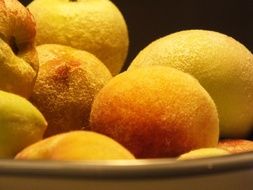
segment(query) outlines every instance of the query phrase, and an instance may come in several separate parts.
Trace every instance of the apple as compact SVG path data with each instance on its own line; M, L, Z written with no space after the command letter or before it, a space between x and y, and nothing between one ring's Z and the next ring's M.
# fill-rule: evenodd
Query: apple
M113 75L116 75L121 69L127 55L129 42L128 37L128 30L124 19L122 15L115 5L110 0L91 0L87 1L73 0L35 0L27 6L34 16L37 24L37 31L36 42L38 45L52 43L65 45L88 51L98 57L109 69Z
M33 88L36 78L38 70L38 61L37 54L34 43L36 31L35 28L35 23L33 17L29 11L20 3L16 0L2 0L0 6L0 72L0 89L6 91L14 93L22 96L26 98L29 98L32 92Z

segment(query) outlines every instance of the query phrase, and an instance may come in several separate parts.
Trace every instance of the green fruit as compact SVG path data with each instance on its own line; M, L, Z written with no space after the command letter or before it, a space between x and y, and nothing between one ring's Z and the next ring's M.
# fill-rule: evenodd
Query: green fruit
M47 124L42 114L28 101L26 99L14 94L2 91L0 91L0 158L12 158L20 151L27 146L38 141L42 139L44 132L46 128Z

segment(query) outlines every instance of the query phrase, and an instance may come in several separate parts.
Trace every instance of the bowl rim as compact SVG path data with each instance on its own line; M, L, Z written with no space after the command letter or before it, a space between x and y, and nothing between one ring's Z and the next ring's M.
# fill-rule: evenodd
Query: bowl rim
M230 172L235 172L245 170L253 170L253 152L246 153L209 158L192 160L181 161L174 159L147 159L125 160L91 161L45 161L9 160L0 159L0 176L31 177L38 177L75 178L112 179L132 179L155 178L171 178L190 177L202 175L218 174Z

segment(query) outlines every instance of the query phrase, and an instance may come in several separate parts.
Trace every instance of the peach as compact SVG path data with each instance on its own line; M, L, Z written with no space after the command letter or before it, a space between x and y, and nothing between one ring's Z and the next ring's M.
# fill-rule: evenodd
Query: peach
M16 155L15 159L32 160L39 160L43 159L52 160L104 160L127 159L134 159L134 156L127 150L119 144L110 138L103 135L92 132L84 131L71 131L73 132L64 133L47 138L26 148Z
M253 151L253 141L249 140L241 139L223 139L225 140L220 140L218 144L218 147L228 151L234 154L237 153L239 153Z
M227 155L231 154L229 152L223 149L219 148L202 148L200 149L193 150L191 151L186 153L179 156L178 160L187 160L200 159L214 157L218 157Z
M45 137L51 136L56 134L74 130L87 129L91 107L94 97L98 92L112 77L109 71L103 63L93 55L85 51L79 50L67 46L52 44L45 44L37 47L40 63L40 68L32 96L30 100L42 113L45 117L48 123L48 127L45 133Z
M208 94L195 78L183 72L172 68L160 66L153 66L133 70L122 73L110 80L101 90L95 98L92 107L90 118L90 124L91 130L104 134L116 140L127 148L138 158L173 157L197 148L217 146L219 133L219 124L217 112L214 102Z

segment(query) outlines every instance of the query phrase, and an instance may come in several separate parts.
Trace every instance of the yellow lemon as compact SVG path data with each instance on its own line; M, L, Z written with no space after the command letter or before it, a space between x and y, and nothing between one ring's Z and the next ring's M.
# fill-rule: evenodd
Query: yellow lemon
M172 34L157 40L152 43L139 53L130 66L129 69L131 69L153 65L161 65L173 67L191 74L198 79L202 86L206 89L213 99L217 107L220 121L221 136L226 137L245 137L252 131L253 123L253 55L247 48L234 39L218 32L202 30L187 30Z
M14 94L2 91L0 91L0 158L12 158L20 151L27 146L38 141L42 139L44 133L47 126L47 123L44 118L42 114L26 99Z

